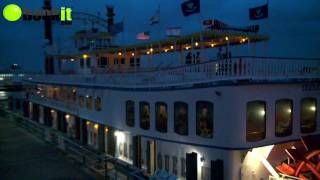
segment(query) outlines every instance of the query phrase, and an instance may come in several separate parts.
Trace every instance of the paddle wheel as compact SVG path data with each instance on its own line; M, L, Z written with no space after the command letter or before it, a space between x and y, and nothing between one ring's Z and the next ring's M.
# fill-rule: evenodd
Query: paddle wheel
M293 146L289 149L285 149L285 151L288 157L287 161L282 163L276 167L277 170L285 176L293 176L302 179L320 179L320 135L316 135L318 136L310 136L301 138L301 142L295 146Z

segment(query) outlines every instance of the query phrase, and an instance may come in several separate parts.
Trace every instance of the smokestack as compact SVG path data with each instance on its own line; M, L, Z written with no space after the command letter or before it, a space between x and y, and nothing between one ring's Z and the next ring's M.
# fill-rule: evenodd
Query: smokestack
M112 6L107 6L106 8L107 10L107 15L106 13L107 18L108 30L109 33L111 31L111 27L114 23L114 15L115 17L114 11L114 7Z
M52 30L52 22L51 18L46 18L44 21L44 34L46 43L45 46L51 46L53 45ZM54 59L51 55L45 54L45 73L48 74L54 74ZM48 11L52 10L51 1L52 0L44 0L44 4L43 9Z
M45 45L51 45L53 44L52 31L52 22L51 18L47 18L44 20L44 24L45 28L44 26L45 29L44 29L45 40L47 40L47 44ZM48 11L52 10L51 1L52 0L44 0L44 4L43 9L46 10L50 10Z

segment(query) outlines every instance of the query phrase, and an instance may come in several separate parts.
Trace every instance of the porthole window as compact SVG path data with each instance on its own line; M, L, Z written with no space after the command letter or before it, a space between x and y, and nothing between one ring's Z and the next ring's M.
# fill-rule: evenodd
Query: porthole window
M247 115L246 134L246 138L248 142L253 142L261 140L265 138L266 134L266 103L263 101L252 101L247 103Z
M148 102L140 102L140 126L141 128L146 130L150 128L150 106Z
M316 129L317 110L317 100L314 98L305 98L301 100L301 104L300 121L300 128L302 133L310 133L315 131Z
M212 138L213 136L213 104L209 102L205 101L198 101L196 104L196 131L197 135L206 138Z
M283 99L276 101L275 109L275 134L277 137L281 137L288 136L292 134L292 108L293 104L291 100L286 99Z
M184 135L188 135L188 104L183 102L175 102L174 105L174 130L177 134Z
M101 111L102 107L102 101L100 97L96 97L95 102L95 110L97 111Z
M135 112L134 101L126 101L126 122L127 126L132 127L134 127L135 121Z
M156 130L160 132L167 132L167 124L168 118L167 109L167 105L165 103L161 102L157 102L156 105Z

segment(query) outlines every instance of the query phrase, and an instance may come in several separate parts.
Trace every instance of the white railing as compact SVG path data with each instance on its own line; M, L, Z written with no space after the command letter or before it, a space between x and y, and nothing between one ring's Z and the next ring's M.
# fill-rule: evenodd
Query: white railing
M163 87L181 85L189 85L195 83L202 83L225 80L266 80L264 81L295 79L316 78L320 78L320 59L304 59L282 58L249 57L235 57L230 59L216 60L203 63L166 69L154 70L135 71L104 73L105 74L99 73L73 75L45 75L33 76L32 80L36 81L55 82L71 84L100 85L114 87L132 87L136 88L141 87Z
M78 109L75 103L68 102L64 101L59 101L40 96L34 95L29 94L29 99L37 103L45 105L52 106L58 109L66 110L73 113L74 114L78 114Z

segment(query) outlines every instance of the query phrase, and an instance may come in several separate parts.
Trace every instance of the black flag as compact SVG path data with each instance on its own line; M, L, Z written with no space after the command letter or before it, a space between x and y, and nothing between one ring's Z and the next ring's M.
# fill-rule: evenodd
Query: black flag
M182 11L184 16L188 16L193 14L200 13L200 0L189 0L187 1L182 3L181 6Z
M249 19L252 20L258 20L266 18L268 18L268 2L267 4L253 8L250 8L249 11Z

